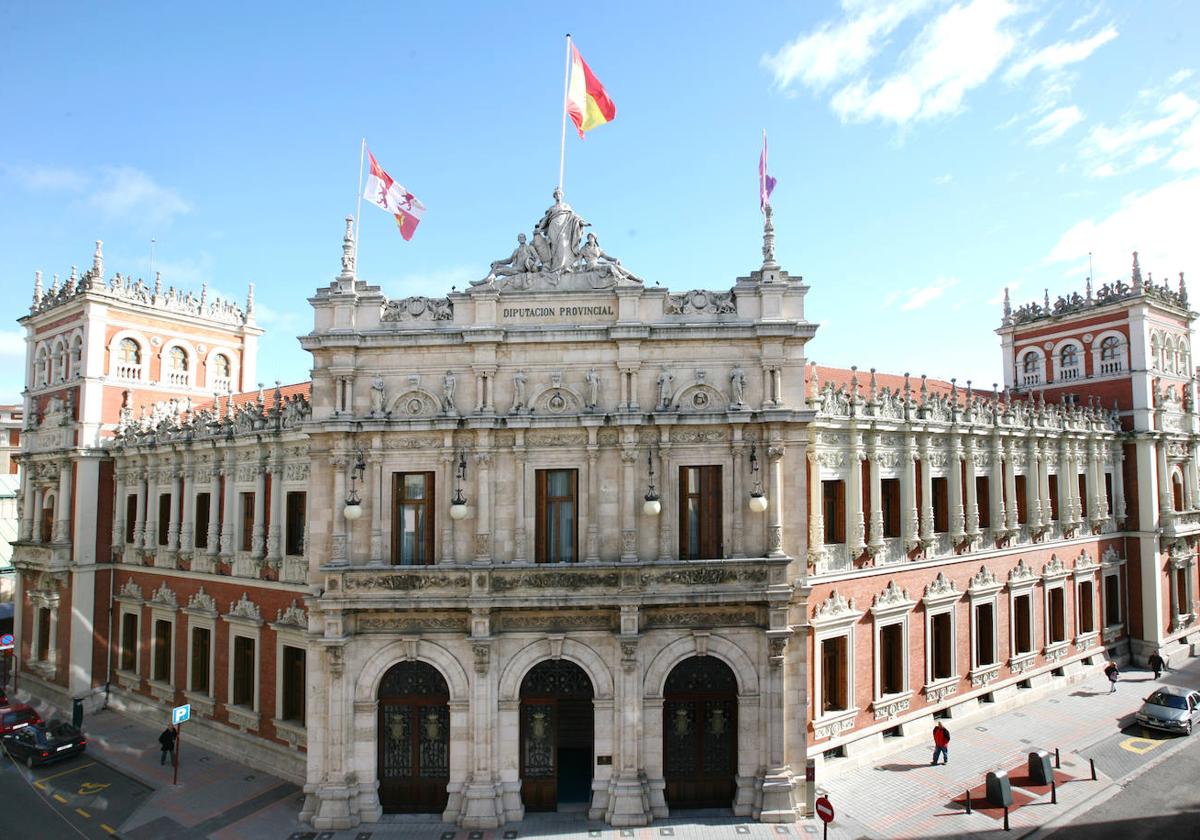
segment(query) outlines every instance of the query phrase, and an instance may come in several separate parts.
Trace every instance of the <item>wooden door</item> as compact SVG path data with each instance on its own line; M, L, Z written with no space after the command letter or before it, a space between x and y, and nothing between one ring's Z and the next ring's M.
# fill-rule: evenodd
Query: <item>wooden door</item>
M663 734L665 793L668 806L673 809L700 808L731 808L736 791L737 725L737 694L736 679L727 665L712 657L693 657L682 662L673 669L664 687Z
M444 678L430 665L420 662L405 662L392 667L382 679L379 696L378 753L379 798L384 813L442 813L446 807L448 796L450 741L448 690Z
M588 801L590 797L593 755L593 689L589 678L580 667L566 660L547 660L534 667L524 678L521 688L520 731L520 767L522 782L522 801L527 811L556 811L560 802Z

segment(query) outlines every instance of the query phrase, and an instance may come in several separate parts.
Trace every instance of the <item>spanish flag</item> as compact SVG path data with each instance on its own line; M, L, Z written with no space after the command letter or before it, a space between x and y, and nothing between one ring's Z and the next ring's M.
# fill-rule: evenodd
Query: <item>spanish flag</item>
M601 84L584 61L576 47L571 43L572 63L566 105L567 111L576 127L580 137L584 138L584 132L613 120L616 115L616 107Z

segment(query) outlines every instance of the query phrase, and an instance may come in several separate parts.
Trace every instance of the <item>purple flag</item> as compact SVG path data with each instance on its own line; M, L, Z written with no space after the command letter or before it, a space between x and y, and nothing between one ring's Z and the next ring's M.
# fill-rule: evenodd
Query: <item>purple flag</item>
M762 150L760 155L759 168L760 210L765 213L766 207L769 203L770 196L776 184L776 179L768 174L768 151L766 134L764 128L762 138Z

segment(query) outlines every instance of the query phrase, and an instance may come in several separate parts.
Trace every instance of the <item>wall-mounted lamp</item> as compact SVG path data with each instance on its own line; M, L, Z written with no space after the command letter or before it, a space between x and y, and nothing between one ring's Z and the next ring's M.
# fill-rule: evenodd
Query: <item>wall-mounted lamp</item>
M362 450L357 448L355 452L356 461L350 473L350 489L344 504L343 515L346 520L355 521L362 517L363 513L362 505L356 487L357 482L364 479L366 466Z
M767 499L763 490L756 451L756 447L752 445L749 459L752 484L749 500L749 507L752 512L761 513L767 509Z
M648 453L648 457L649 481L648 490L644 498L643 513L648 516L656 516L660 514L661 510L661 504L660 499L656 491L654 480L654 467L652 454Z
M464 451L460 450L459 461L456 472L456 484L454 494L449 512L451 519L456 520L464 519L468 513L467 501L463 493L463 484L468 476Z

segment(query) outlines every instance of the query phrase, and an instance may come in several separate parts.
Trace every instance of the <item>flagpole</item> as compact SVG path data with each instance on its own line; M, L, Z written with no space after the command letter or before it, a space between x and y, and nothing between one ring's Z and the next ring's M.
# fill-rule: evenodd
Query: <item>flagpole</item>
M365 138L363 136L360 147L360 162L356 194L355 231L355 246L354 250L355 262L355 269L357 273L357 262L359 244L361 240L361 224L360 220L361 212L361 204L363 189L362 185L365 151Z
M562 124L560 146L560 166L558 182L558 190L562 192L565 157L565 137L567 118L567 106L569 91L569 76L571 64L571 35L567 32L566 39L566 57L564 71L564 92L562 114Z

